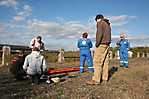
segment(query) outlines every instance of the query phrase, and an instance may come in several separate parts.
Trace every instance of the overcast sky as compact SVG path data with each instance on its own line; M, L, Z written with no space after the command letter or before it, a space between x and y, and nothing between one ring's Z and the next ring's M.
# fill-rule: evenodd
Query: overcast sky
M95 36L95 31L96 31L94 18L98 14L102 14L110 20L112 28L112 46L115 46L115 42L118 40L118 36L120 32L126 32L127 36L130 41L132 47L139 46L149 46L149 12L148 14L149 8L149 0L0 0L0 43L4 44L10 44L29 45L30 40L35 36L41 35L42 36L46 46L46 48L51 49L56 49L63 48L66 50L77 50L76 44L82 33L86 31L89 33L89 36L93 41L94 44Z

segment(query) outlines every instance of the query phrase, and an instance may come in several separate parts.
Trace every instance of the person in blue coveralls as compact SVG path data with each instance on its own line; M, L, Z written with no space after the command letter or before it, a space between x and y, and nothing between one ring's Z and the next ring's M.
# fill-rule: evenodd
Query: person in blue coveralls
M89 72L93 72L93 61L90 48L94 47L93 46L92 41L91 40L86 37L88 37L88 33L86 32L82 34L82 38L81 38L78 40L78 44L77 45L80 50L80 73L83 73L84 72L84 68L85 60L87 60L88 70Z
M130 43L129 43L128 39L126 39L125 33L120 33L120 40L116 43L119 49L120 62L120 66L123 67L128 68L128 51L130 47Z

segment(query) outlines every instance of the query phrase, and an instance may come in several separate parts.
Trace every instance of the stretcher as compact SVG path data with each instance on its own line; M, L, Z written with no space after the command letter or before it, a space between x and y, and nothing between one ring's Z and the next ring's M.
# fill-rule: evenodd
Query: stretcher
M49 68L47 72L50 74L59 73L64 73L68 72L79 71L81 69L79 68L59 68L53 69L55 68Z

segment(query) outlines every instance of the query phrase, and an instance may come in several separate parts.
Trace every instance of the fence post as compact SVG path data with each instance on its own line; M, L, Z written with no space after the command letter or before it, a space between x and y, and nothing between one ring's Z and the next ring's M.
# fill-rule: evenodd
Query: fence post
M128 51L128 55L131 59L133 55L133 52L132 51Z
M143 59L145 57L145 53L143 51L142 55Z
M120 59L119 52L119 50L115 52L115 59Z
M145 54L147 55L147 58L149 58L149 53Z
M140 54L141 53L137 52L137 58L140 58Z
M9 46L3 46L2 51L3 51L2 58L2 65L8 65L10 61L10 58L11 50Z
M61 48L59 51L58 58L58 63L64 63L64 59L65 61L64 56L64 52Z

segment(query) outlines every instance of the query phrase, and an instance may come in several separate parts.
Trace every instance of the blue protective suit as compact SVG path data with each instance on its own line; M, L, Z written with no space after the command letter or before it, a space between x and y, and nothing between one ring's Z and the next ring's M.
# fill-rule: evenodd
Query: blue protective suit
M85 60L87 60L87 63L89 72L93 72L93 61L90 49L91 48L93 47L91 40L86 38L82 38L78 40L78 44L77 45L80 50L80 73L84 72L84 68Z
M128 49L130 48L130 44L128 40L126 39L121 39L121 40L117 42L117 44L119 48L120 64L120 66L122 66L128 68Z

